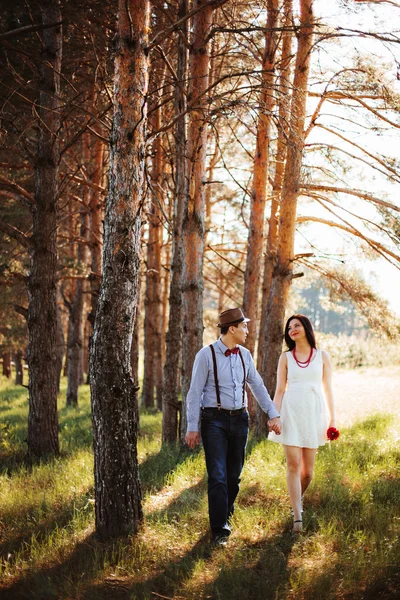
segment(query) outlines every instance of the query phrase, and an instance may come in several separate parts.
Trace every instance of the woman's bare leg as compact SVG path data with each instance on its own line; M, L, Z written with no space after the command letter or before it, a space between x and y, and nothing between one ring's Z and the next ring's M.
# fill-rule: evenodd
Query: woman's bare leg
M303 496L311 481L313 477L314 467L317 451L317 449L309 448L302 448L301 451L301 496Z
M301 521L294 524L293 531L301 531L302 520L301 509L301 497L302 493L301 484L302 449L298 447L292 446L284 445L284 449L286 460L287 469L286 471L286 475L289 497L293 512L294 521Z

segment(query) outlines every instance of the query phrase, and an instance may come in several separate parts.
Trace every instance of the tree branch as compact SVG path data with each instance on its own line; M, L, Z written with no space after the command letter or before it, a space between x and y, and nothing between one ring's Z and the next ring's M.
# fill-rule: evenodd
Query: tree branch
M63 20L55 23L49 24L45 24L31 25L22 27L5 32L0 34L0 42L4 40L25 35L29 33L39 31L50 28L57 27L63 24Z
M7 223L2 219L0 219L0 230L7 234L7 235L15 240L28 250L32 248L31 240L28 236L11 225Z
M302 189L314 191L329 192L341 193L354 196L368 201L379 206L383 206L400 213L400 207L393 204L387 201L380 199L365 192L361 190L357 190L349 188L344 188L335 186L321 185L317 184L301 183L300 186Z

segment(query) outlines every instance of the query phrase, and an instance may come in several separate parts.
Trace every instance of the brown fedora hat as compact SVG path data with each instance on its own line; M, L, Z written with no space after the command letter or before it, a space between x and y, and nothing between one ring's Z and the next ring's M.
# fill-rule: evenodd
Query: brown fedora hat
M224 311L220 313L219 317L219 321L216 327L223 327L236 324L237 323L245 321L246 322L250 321L250 319L245 317L241 309L239 308L232 308Z

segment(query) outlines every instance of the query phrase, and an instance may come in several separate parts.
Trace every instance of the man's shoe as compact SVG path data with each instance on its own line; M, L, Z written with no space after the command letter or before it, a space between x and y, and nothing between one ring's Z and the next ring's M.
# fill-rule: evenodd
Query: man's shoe
M212 542L213 546L226 546L228 540L228 536L226 534L222 534L222 533L214 536Z

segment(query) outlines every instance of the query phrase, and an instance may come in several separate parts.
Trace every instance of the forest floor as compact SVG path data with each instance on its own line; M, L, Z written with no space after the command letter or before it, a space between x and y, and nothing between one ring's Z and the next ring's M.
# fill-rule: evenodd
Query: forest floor
M28 469L23 463L26 436L27 406L26 390L0 378L0 600L36 599L41 600L320 600L394 600L400 598L400 426L399 403L400 367L335 372L334 383L340 439L319 450L315 478L306 494L304 519L305 533L295 539L290 533L291 520L286 488L284 459L281 446L250 437L241 488L233 521L233 533L226 548L211 548L208 527L205 467L202 451L189 452L176 446L161 447L161 414L154 412L142 413L138 447L145 519L138 535L108 544L99 543L94 534L93 465L89 393L87 385L80 389L80 408L65 408L65 381L59 403L61 458Z

